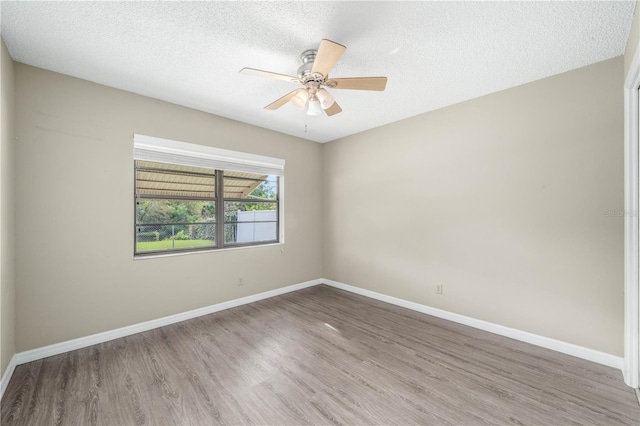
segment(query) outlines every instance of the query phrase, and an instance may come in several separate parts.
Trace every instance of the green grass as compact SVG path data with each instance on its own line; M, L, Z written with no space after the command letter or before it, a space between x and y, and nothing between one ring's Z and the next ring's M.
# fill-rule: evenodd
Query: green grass
M169 240L165 240L161 241L137 242L137 252L152 251L169 250L174 249L199 247L206 246L212 246L215 244L209 240L177 240L173 241Z

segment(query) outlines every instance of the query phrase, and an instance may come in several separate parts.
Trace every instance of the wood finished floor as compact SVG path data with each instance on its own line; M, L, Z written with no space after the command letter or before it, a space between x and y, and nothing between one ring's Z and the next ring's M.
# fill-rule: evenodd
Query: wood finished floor
M620 371L325 286L318 286L18 366L2 400L1 425L98 425L323 424L523 425L640 425L640 406L632 389L625 386Z

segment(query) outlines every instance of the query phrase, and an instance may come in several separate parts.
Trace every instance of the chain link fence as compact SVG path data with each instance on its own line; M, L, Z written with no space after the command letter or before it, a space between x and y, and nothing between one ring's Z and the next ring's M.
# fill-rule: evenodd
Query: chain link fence
M215 222L206 222L204 223L187 223L165 224L141 224L136 226L136 252L160 251L165 250L172 250L184 248L208 247L212 247L216 245L216 227Z

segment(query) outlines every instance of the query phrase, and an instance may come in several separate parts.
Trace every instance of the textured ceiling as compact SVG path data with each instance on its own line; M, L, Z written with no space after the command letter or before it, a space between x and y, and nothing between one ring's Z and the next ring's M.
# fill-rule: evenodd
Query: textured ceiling
M14 60L315 141L325 142L479 96L536 80L624 54L635 2L205 2L2 2L1 16L2 36ZM293 83L239 75L239 70L246 66L295 76L301 51L317 47L323 37L347 46L347 51L331 73L332 77L388 76L387 90L383 92L336 90L331 91L344 112L334 116L309 117L289 104L276 111L266 111L261 108L298 86Z

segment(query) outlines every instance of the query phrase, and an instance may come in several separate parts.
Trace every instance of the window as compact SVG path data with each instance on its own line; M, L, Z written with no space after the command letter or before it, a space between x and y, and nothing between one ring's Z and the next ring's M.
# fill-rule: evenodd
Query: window
M134 137L135 194L135 255L196 251L282 242L282 221L281 192L284 164L283 160L138 135Z

